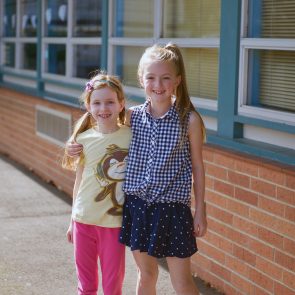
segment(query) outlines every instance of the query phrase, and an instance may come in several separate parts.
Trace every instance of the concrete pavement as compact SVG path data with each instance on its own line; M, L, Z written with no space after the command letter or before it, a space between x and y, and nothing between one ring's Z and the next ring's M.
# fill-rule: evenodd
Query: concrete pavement
M0 156L0 256L0 293L4 295L76 295L76 280L72 244L67 243L65 234L68 226L71 210L71 199L51 185L43 182L34 174L3 156ZM123 291L123 295L135 294L136 276L136 268L130 252L127 248L126 273ZM159 261L160 274L157 286L157 294L164 295L174 295L167 270L163 261ZM216 291L205 286L200 280L195 280L203 295L219 295Z

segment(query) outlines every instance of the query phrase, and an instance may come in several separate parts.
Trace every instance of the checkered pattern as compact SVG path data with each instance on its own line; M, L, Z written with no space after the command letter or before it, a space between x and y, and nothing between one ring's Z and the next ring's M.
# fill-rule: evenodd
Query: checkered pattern
M149 101L144 104L134 108L131 117L132 139L129 151L129 156L125 183L123 189L125 193L138 196L149 203L158 202L179 202L190 206L191 187L192 181L192 171L188 137L187 134L187 123L183 128L180 125L179 117L174 104L165 116L155 120L148 111Z

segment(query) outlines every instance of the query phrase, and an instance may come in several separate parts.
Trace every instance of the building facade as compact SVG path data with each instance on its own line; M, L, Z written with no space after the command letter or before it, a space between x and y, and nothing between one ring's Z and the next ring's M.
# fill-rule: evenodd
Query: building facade
M295 0L83 0L1 0L0 71L0 152L7 155L25 165L50 182L71 195L74 174L60 169L60 159L63 145L69 136L74 122L82 112L78 99L87 80L95 70L100 69L119 76L124 83L129 105L143 103L144 97L136 76L138 61L145 48L155 43L162 44L173 42L180 46L184 57L188 84L193 103L204 118L207 131L207 142L204 148L204 157L206 169L206 194L209 228L206 237L198 240L199 253L192 257L192 272L226 294L295 294L295 280Z

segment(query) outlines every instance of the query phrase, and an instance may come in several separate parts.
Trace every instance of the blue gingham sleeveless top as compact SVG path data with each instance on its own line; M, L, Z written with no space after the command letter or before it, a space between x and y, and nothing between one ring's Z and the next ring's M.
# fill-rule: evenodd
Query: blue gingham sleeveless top
M188 135L187 136L188 128L189 113L183 128L180 124L179 116L174 103L170 109L163 117L154 119L148 111L150 103L148 101L142 105L134 107L131 117L132 140L130 145L125 182L122 190L127 194L134 195L150 203L156 202L179 202L184 204L190 206L192 181L192 168Z

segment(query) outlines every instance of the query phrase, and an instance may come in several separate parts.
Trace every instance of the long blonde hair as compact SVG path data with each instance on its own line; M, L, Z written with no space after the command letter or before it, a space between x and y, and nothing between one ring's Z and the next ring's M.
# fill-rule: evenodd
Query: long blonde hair
M85 89L80 98L81 103L85 106L90 104L91 95L94 90L101 89L107 87L111 89L116 92L119 102L124 102L125 98L122 85L118 78L114 76L103 73L97 73L88 83L87 81ZM89 112L85 112L77 121L74 126L73 132L68 141L69 142L75 142L78 135L83 132L91 128L96 124ZM78 163L83 160L83 154L81 153L79 157L74 158L69 156L66 147L65 149L62 161L62 167L71 170L76 170ZM125 122L125 106L119 114L118 123L124 126Z
M185 123L187 116L189 112L193 111L197 113L201 120L202 128L203 142L206 138L205 126L202 118L193 105L190 98L188 90L185 69L183 58L180 49L177 45L170 43L166 44L168 45L162 46L156 44L152 46L147 48L143 54L140 60L137 73L139 81L141 81L143 76L144 72L145 65L151 61L160 61L171 62L174 66L176 71L176 75L181 77L180 83L176 89L175 95L176 97L176 108L180 118L180 121L182 125Z

